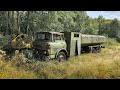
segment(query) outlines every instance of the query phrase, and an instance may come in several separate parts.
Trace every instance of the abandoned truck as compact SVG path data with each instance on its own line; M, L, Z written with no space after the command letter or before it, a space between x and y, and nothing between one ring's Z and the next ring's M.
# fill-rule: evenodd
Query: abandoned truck
M48 59L50 59L65 60L70 57L74 56L79 55L82 53L88 52L86 53L92 52L90 53L100 52L102 47L103 48L105 47L102 45L106 40L105 36L95 35L89 35L83 34L76 32L37 32L36 35L36 37L32 44L33 52L33 56L37 57L38 58L45 59L43 60Z

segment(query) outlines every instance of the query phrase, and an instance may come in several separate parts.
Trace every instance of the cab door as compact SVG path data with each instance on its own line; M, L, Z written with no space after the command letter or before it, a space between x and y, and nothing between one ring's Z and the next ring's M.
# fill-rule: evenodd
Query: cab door
M64 37L61 33L61 35L57 34L53 34L53 38L52 49L52 54L55 54L62 49L66 49L66 43L64 39Z

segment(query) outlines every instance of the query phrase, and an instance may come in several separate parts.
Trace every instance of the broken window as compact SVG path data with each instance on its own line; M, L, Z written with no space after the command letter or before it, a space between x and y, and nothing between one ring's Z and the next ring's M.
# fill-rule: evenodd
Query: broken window
M79 37L79 34L74 34L74 37Z

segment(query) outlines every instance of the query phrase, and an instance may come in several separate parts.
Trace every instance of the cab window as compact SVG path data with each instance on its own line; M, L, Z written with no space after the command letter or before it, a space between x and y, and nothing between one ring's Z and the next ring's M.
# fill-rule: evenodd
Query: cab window
M53 40L56 41L60 41L61 39L61 35L55 34L53 34Z
M51 41L51 34L49 33L37 33L37 39L42 40L47 40Z

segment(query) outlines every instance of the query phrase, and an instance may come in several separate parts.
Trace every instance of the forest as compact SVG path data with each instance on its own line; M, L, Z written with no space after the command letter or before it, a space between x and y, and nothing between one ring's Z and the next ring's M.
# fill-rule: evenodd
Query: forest
M100 16L97 18L92 18L87 15L86 11L0 11L0 33L3 35L8 35L17 34L15 35L22 33L28 34L32 34L36 32L37 31L63 31L72 32L72 31L76 32L80 32L84 34L93 34L104 35L107 37L115 38L119 41L120 36L119 38L120 30L119 32L120 26L120 21L116 18L113 20L106 19L102 16Z

